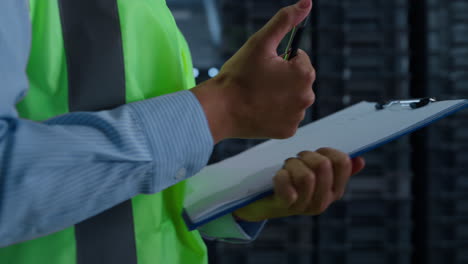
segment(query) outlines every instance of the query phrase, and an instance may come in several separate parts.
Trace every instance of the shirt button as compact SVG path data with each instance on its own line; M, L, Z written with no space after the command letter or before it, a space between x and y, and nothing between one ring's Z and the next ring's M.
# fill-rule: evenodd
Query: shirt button
M176 175L176 179L179 180L184 180L186 176L187 172L185 168L180 168L182 169L179 169Z

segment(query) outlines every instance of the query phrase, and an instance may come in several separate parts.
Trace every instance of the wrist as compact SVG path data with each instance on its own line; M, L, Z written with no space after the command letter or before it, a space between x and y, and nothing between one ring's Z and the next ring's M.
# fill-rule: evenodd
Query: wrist
M202 83L190 90L196 97L200 103L205 113L215 144L224 139L235 137L235 132L234 115L233 115L231 98L227 93L225 77L221 75L216 76L216 77Z

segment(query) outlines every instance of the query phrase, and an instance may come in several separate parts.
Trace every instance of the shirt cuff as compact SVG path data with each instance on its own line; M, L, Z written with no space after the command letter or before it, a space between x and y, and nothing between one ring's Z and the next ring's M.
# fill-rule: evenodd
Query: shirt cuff
M207 164L213 148L213 140L203 108L193 93L189 91L183 91L134 103L128 104L134 113L135 119L139 120L140 126L147 137L152 151L154 163L153 168L154 177L149 177L152 182L144 185L150 188L144 192L152 193L160 191L192 176L201 170Z
M258 237L267 221L255 222L236 221L232 215L233 214L228 214L211 222L199 228L200 233L202 234L205 239L211 240L222 241L232 243L248 243L254 241Z

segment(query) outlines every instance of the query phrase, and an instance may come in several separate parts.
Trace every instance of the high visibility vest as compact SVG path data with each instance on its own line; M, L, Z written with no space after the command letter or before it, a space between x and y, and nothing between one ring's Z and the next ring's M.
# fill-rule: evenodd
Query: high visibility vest
M174 20L164 0L30 0L30 13L32 24L32 46L27 72L30 84L27 96L16 106L22 118L40 121L78 109L87 100L93 101L100 96L105 100L119 93L111 91L115 83L123 87L123 103L142 100L194 87L192 63L187 45ZM168 264L207 263L206 247L197 231L189 232L181 219L182 204L186 190L186 185L182 182L154 195L139 195L127 203L130 209L132 239L118 230L111 235L117 240L134 240L135 264ZM112 256L102 256L101 252L86 252L90 247L107 248L106 254L117 254L132 247L112 246L115 241L99 242L100 237L116 218L102 220L99 227L79 227L88 233L80 234L78 225L47 236L0 249L0 264L77 264L108 263ZM89 27L84 31L82 25ZM120 63L116 58L120 56Z

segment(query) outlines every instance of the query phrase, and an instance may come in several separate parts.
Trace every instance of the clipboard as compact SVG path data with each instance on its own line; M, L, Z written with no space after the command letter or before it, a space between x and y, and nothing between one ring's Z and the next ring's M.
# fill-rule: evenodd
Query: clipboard
M184 203L182 216L189 230L193 230L217 218L232 212L273 193L272 179L287 158L296 156L300 152L304 150L315 150L322 147L331 147L349 154L351 158L357 157L374 149L435 122L468 107L468 100L459 100L437 101L432 98L421 98L423 99L401 100L382 102L369 102L363 101L303 127L299 129L294 137L284 140L270 140L235 156L215 164L206 167L200 172L188 180L189 191Z

